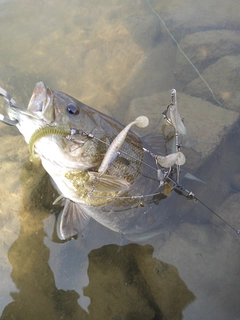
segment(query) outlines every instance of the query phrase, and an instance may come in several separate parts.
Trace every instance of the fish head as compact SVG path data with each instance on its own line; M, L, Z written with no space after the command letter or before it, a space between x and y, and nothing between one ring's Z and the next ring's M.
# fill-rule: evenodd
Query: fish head
M106 122L101 118L101 114L70 96L64 93L47 88L43 82L38 82L35 87L27 109L11 104L8 105L7 109L10 119L18 120L17 127L24 137L26 142L30 145L33 135L39 130L40 134L35 140L34 145L34 149L41 159L48 159L53 163L57 163L61 162L61 167L76 168L81 170L85 170L89 168L95 167L101 163L103 155L106 150L106 145L97 141L102 140L107 141L107 135L104 129ZM93 134L98 138L95 140L90 138L85 134L79 134L69 139L67 137L70 133L72 129ZM43 128L49 129L49 134L41 134ZM55 134L54 129L64 131L64 134Z
M83 123L81 120L81 113L84 113L84 108L88 107L80 102L66 94L58 91L52 90L45 86L44 82L38 82L35 87L31 98L28 106L28 110L33 114L43 121L45 124L54 126L58 125L65 126L69 128L77 124L79 125L79 122Z
M13 104L7 104L7 111L10 119L18 120L17 127L24 137L28 144L33 133L38 129L46 125L49 125L55 122L55 118L54 111L52 104L52 95L51 90L46 87L43 82L38 82L35 87L31 98L27 108L23 108L17 105Z
M80 125L79 120L81 123L80 109L76 102L80 103L73 98L63 93L49 89L43 82L38 82L35 86L34 90L28 105L27 109L14 105L9 104L7 107L7 111L9 115L10 119L14 119L18 120L17 126L19 130L23 135L27 143L29 142L30 138L35 131L40 128L46 126L60 126L63 128L67 128L69 129L75 125ZM76 119L76 114L78 116Z

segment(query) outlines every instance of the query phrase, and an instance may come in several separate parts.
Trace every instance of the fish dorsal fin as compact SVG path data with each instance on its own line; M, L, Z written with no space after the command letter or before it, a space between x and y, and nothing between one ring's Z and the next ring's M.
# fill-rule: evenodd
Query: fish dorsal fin
M66 199L65 205L58 217L57 230L58 237L62 240L70 239L72 237L78 234L78 232L84 228L89 222L90 218L84 211L79 204L75 203L68 199Z
M84 187L85 187L91 190L92 189L97 192L116 192L125 191L129 189L130 183L129 183L124 179L119 178L115 176L104 174L101 175L97 172L88 172L90 176L90 178L86 183L85 181Z

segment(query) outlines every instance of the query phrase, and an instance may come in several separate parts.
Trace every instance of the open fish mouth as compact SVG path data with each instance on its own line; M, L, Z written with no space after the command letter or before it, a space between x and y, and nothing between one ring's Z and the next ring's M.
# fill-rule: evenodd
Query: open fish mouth
M11 125L17 125L20 121L21 116L25 116L36 119L41 120L49 124L49 123L53 122L55 117L53 109L48 107L52 104L52 94L51 90L44 85L43 82L38 82L35 87L31 98L28 105L28 108L24 108L18 105L8 92L2 88L0 88L0 94L8 103L6 106L6 110L9 116L9 118L0 113L0 121L6 124Z
M28 109L32 114L43 120L48 124L54 121L55 117L53 108L50 107L52 103L53 98L52 97L52 91L48 88L47 88L43 82L38 82L35 86L32 96L29 102Z

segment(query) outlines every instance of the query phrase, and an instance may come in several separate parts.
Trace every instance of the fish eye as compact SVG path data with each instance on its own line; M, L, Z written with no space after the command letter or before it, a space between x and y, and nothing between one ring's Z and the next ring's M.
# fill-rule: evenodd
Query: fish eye
M79 111L76 105L72 103L69 103L67 106L67 110L70 114L77 115L79 114Z

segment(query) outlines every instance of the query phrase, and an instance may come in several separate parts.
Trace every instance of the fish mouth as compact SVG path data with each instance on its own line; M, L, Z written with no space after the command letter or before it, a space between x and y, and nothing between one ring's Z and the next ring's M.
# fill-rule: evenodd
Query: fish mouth
M25 116L36 119L40 120L44 120L48 124L54 121L54 112L52 107L51 109L52 99L52 94L51 90L46 87L43 82L38 82L35 86L33 93L28 105L27 109L17 105L13 99L8 100L8 105L6 106L8 114L11 120L16 122L21 120L21 116Z
M48 88L47 88L43 82L37 82L35 86L33 93L28 105L28 111L32 114L36 116L40 119L45 121L45 122L49 124L55 120L55 116L54 109L52 106L52 102L53 98L52 91Z

